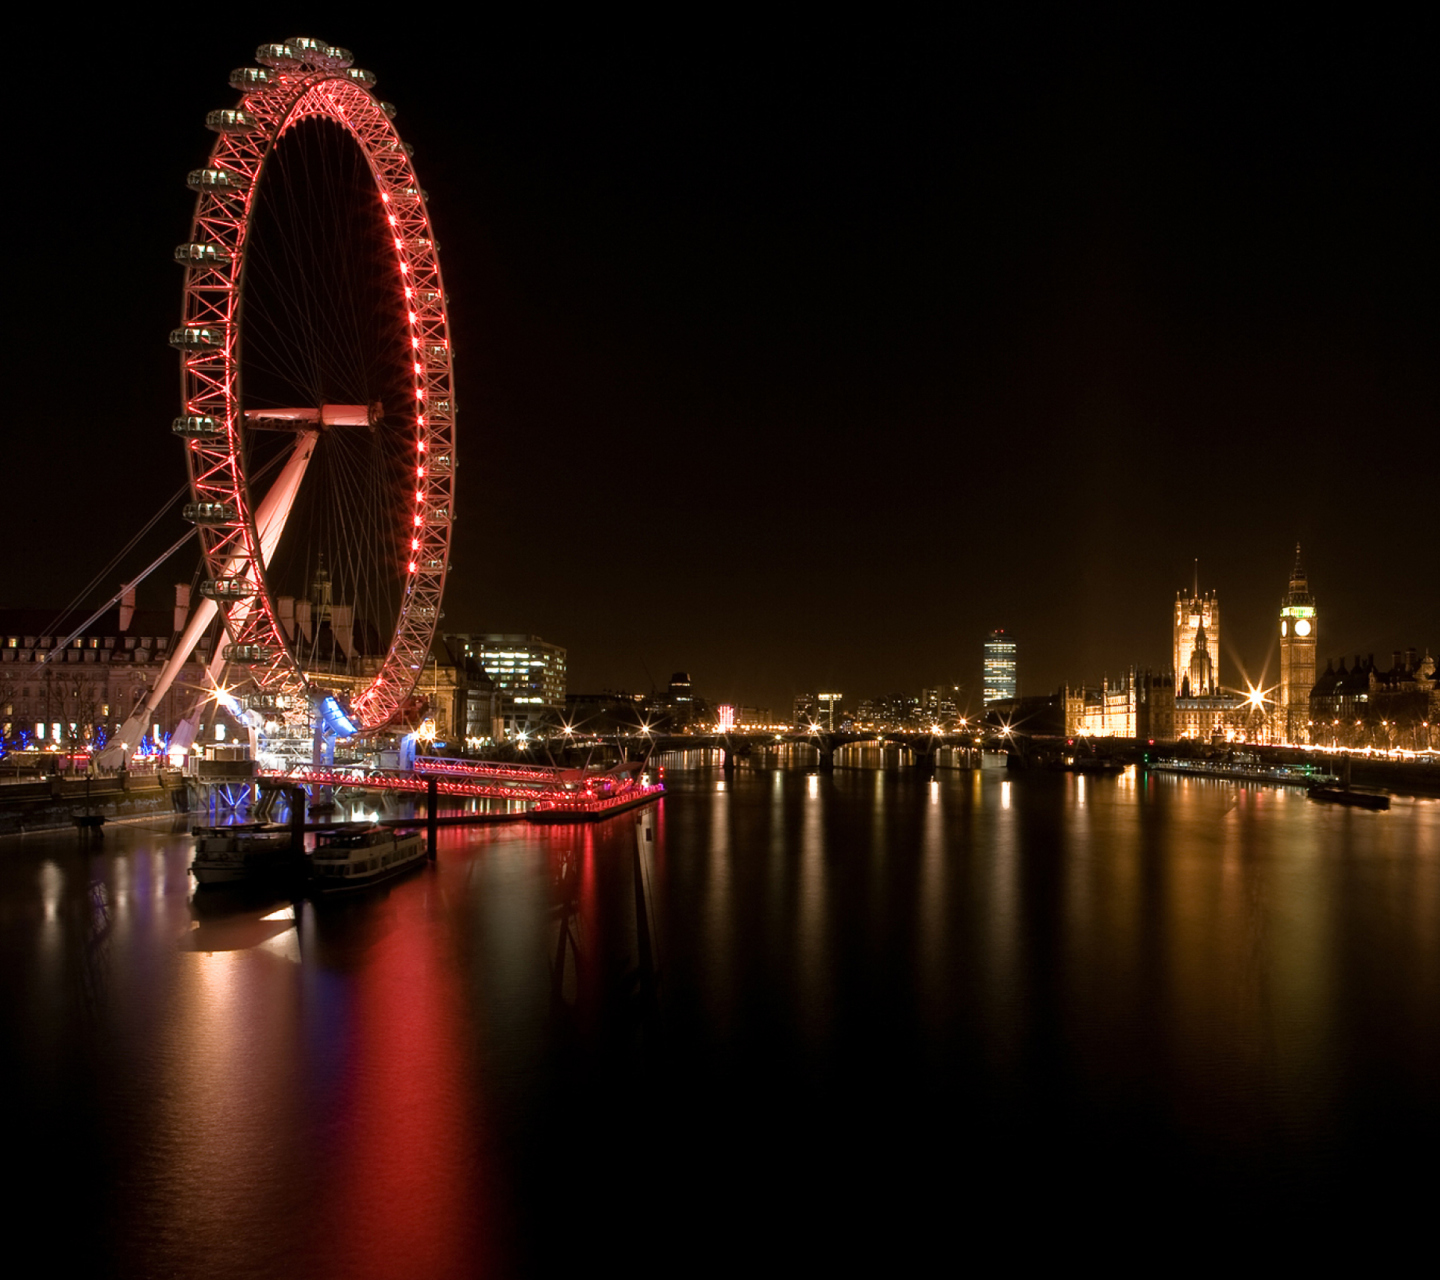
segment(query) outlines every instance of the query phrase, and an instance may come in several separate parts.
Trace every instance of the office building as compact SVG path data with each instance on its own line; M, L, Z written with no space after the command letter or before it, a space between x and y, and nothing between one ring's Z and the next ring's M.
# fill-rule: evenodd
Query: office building
M500 701L500 716L506 735L514 735L534 727L549 713L562 714L566 700L566 649L533 635L501 633L447 634L446 640L454 654L474 658L493 684Z
M1005 700L1014 700L1018 695L1017 666L1017 645L1015 639L1002 628L991 632L984 645L983 688L983 700L985 704Z

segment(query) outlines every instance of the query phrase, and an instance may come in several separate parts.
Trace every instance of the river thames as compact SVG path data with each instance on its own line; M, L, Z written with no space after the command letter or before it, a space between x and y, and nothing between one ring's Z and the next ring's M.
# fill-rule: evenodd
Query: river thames
M1108 1258L1142 1257L1153 1232L1190 1252L1266 1225L1310 1221L1323 1238L1378 1213L1392 1226L1430 1203L1440 1103L1440 802L1398 798L1388 814L1321 807L1296 791L1140 773L1117 777L865 768L721 771L674 756L640 869L652 968L637 926L635 826L629 815L589 827L445 828L435 864L350 902L313 904L195 892L184 821L112 826L98 845L67 832L0 841L0 908L11 1165L24 1177L12 1218L54 1268L129 1275L346 1276L541 1274L578 1266L688 1272L728 1259L807 1267L870 1255L908 1270L938 1246L970 1257L984 1238L1022 1258L1091 1256L1099 1232Z

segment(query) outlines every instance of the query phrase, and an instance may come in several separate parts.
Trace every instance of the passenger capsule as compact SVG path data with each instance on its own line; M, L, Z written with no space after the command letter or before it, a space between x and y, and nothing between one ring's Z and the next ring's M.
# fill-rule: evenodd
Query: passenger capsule
M448 358L450 352L445 344L431 344L427 349L429 357L434 360L438 360L442 361Z
M431 473L437 475L448 474L452 468L452 455L448 452L441 452L432 457L429 466Z
M263 44L256 49L256 60L266 66L280 70L294 69L300 65L300 61L288 44Z
M223 436L225 432L224 425L211 416L195 415L187 415L174 418L171 431L178 436L189 439L212 439Z
M265 665L273 662L278 655L275 646L260 644L231 644L224 647L224 658L228 661L251 665Z
M228 82L231 88L241 92L247 92L264 88L276 82L277 78L270 69L261 67L242 67L234 70L230 73Z
M328 46L325 51L326 65L333 69L346 68L353 64L354 56L350 50L337 46Z
M215 168L192 170L187 176L187 185L193 190L225 194L243 195L249 184L243 175L230 170Z
M233 601L247 599L255 593L255 585L247 579L235 577L208 579L201 583L201 594L208 599L219 601Z
M190 242L176 247L174 251L175 261L187 266L223 266L230 264L231 256L228 250L222 246L199 242Z
M223 329L215 326L187 326L170 331L169 345L183 351L204 351L220 349L225 346L225 333Z
M376 83L376 76L371 71L352 67L346 71L346 76L350 81L368 89L373 88Z
M244 696L241 700L246 709L262 712L277 712L284 709L284 701L281 696L273 693L253 693Z
M230 134L241 134L253 131L259 125L254 116L242 110L232 109L219 109L207 113L205 126L213 131Z
M382 100L379 105L381 110L389 119L394 120L398 114L397 109L394 104Z
M313 66L322 65L320 60L324 58L328 47L324 42L308 37L294 37L286 40L285 45L298 60Z
M234 507L224 502L212 501L186 504L181 513L186 521L199 525L220 525L233 524L237 518L237 513Z
M441 415L449 415L452 411L452 401L449 399L441 399L434 402L432 409L433 413Z

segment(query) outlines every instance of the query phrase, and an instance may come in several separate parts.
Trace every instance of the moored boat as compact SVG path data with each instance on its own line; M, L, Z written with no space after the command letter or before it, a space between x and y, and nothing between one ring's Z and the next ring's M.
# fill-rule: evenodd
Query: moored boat
M1235 752L1223 758L1184 759L1180 758L1161 758L1145 766L1149 771L1276 785L1316 786L1336 782L1335 776L1308 764L1266 764L1256 754L1245 752Z
M282 878L303 873L304 852L296 849L293 836L288 828L267 824L236 824L229 827L194 827L195 857L189 868L201 887L257 880Z
M1387 792L1364 787L1351 787L1351 757L1347 754L1343 759L1341 777L1311 786L1308 793L1310 799L1325 803L1382 811L1390 809L1390 797Z
M384 881L423 862L427 855L425 837L419 833L402 834L377 824L363 829L345 831L321 837L310 859L312 886L321 893L355 890Z
M1330 803L1381 811L1390 809L1390 794L1381 791L1343 786L1329 786L1315 785L1310 788L1308 794L1311 799L1324 803Z

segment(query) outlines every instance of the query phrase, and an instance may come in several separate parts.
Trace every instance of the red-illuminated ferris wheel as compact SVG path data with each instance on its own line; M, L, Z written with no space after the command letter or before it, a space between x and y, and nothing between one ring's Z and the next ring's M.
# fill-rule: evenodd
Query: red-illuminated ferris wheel
M248 678L251 705L297 718L307 714L315 689L322 616L329 619L330 664L349 659L352 718L365 730L383 726L406 705L429 653L440 614L454 516L455 402L447 304L425 196L393 121L394 109L373 97L374 75L353 67L350 52L305 37L259 47L256 65L230 74L241 102L206 117L217 137L205 167L188 175L197 198L190 240L175 251L185 268L183 325L170 336L182 355L182 411L173 428L185 441L192 499L185 514L198 525L206 569L203 607L223 614L227 640L219 657Z

